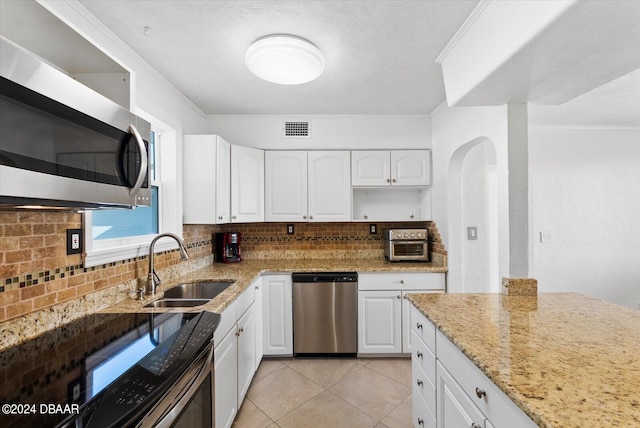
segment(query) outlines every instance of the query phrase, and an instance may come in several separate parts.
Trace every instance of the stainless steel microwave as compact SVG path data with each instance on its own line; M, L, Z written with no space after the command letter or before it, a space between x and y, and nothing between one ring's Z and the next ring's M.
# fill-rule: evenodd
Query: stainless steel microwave
M116 103L101 95L9 40L0 36L0 161L0 209L41 208L75 209L130 208L140 205L150 205L151 195L149 182L148 143L150 135L150 124Z

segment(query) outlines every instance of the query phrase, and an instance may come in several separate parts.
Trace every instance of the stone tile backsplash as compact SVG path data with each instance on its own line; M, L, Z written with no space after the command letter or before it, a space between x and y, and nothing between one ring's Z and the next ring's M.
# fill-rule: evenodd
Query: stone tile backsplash
M0 211L0 322L29 314L51 306L95 296L109 296L108 301L114 303L127 297L147 275L147 257L139 257L89 268L83 268L81 255L66 255L66 229L82 227L82 214L69 212ZM446 266L446 251L434 222L415 222L411 223L378 223L378 234L370 235L368 223L294 223L295 234L287 235L287 225L283 223L267 223L216 225L184 225L183 234L191 261L181 262L177 251L162 252L155 257L156 268L165 279L182 275L211 262L213 233L227 231L238 231L243 234L242 247L243 259L260 260L277 258L298 259L383 258L382 230L386 228L411 227L429 227L431 260ZM73 305L69 308L76 312L77 306Z

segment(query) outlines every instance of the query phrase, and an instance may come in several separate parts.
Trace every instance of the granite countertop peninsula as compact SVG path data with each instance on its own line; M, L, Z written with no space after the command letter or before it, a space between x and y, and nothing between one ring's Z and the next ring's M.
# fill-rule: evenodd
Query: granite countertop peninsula
M162 281L155 296L146 297L142 300L128 299L120 302L101 311L106 313L121 312L196 312L204 310L219 313L229 306L260 274L302 272L344 272L348 271L363 272L427 272L446 273L448 267L428 262L390 262L384 259L293 259L289 260L247 260L237 263L214 263L191 273L169 281ZM189 308L144 308L143 306L162 297L165 290L179 284L200 281L230 281L235 283L205 305Z
M640 312L579 294L567 293L541 293L536 296L510 296L498 294L409 294L408 299L491 380L541 427L640 427Z

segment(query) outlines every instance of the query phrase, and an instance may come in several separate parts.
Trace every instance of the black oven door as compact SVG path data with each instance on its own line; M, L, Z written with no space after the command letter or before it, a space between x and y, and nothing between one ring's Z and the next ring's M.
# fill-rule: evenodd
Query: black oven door
M210 428L214 426L214 384L213 357L213 345L210 351L202 355L200 359L194 363L172 387L159 403L144 417L138 426L152 428Z

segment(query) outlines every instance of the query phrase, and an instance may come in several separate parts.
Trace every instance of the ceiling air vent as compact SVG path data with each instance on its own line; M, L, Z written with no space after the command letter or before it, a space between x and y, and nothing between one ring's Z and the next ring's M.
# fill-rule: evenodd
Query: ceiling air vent
M284 127L284 138L310 138L310 123L307 121L286 121Z

